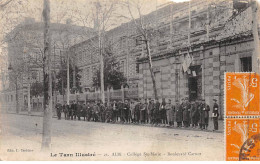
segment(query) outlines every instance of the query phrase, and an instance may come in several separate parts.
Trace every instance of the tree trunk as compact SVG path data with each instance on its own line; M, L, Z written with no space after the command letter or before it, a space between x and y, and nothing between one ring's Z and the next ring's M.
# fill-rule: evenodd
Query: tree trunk
M46 90L46 88L48 89L48 93L47 93L45 89L44 99L44 107L43 126L42 145L42 149L43 151L48 150L50 149L51 143L51 128L52 108L52 87L51 64L51 60L50 41L50 32L49 28L50 24L50 7L49 0L44 0L43 16L44 22L44 70L44 85ZM47 69L45 72L46 67L47 65Z
M28 88L27 92L28 90L28 98L27 96L28 102L28 115L32 114L31 113L31 103L30 99L31 101L30 96L31 98L30 91L30 77L28 80L28 85L27 90Z
M70 83L69 68L69 61L70 63L69 58L70 52L71 51L67 52L67 56L68 54L67 59L67 105L69 105L70 97Z
M150 72L153 85L154 96L156 100L157 98L158 100L158 97L156 85L155 76L153 70L152 61L150 49L150 45L148 40L149 39L145 38L146 49L147 51L147 55L149 62L148 60L149 66L149 68Z
M15 90L16 104L16 113L19 113L19 106L18 93L18 79L16 76L15 84L16 90Z

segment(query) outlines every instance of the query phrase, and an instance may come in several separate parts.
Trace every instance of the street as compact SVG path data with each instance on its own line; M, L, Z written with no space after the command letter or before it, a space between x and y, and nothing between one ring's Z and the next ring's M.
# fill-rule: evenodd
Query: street
M58 120L55 118L52 119L52 147L50 152L40 153L42 134L42 117L11 114L1 114L1 154L0 156L1 160L21 160L25 159L36 160L123 160L197 160L224 160L224 133L218 133L179 129L173 129L154 127L150 127L134 125L127 125L78 121Z

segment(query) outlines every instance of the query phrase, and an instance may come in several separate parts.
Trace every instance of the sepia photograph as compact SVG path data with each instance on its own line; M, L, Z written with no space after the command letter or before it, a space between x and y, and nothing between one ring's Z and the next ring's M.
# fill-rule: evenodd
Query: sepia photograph
M0 0L0 146L0 161L217 161L260 160L260 53L259 33L260 29L260 0Z

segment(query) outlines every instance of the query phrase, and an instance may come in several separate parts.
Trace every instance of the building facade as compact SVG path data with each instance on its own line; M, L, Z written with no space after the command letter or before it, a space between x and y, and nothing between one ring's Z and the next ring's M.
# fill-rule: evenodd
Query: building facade
M14 28L5 38L8 45L8 71L9 77L8 81L9 85L7 88L3 88L4 96L6 100L7 100L5 104L11 109L15 109L15 106L19 106L19 110L26 110L28 107L27 100L28 102L28 91L33 83L43 83L43 59L44 55L43 34L43 22L36 22L31 18L26 18L23 22ZM69 47L82 41L87 39L93 35L94 35L93 29L89 28L72 25L70 20L67 20L67 24L51 23L50 27L52 47L51 46L52 65L52 69L55 75L61 68L61 62L66 60L66 52ZM42 95L34 97L30 96L32 98L32 105L37 103L41 107L43 100ZM18 101L18 104L14 103Z
M159 98L163 98L175 100L187 97L192 101L199 99L205 99L210 106L214 105L212 99L215 98L221 106L221 114L223 114L224 78L224 73L230 71L242 71L248 72L252 71L252 54L253 50L252 31L252 13L251 9L248 5L240 4L236 1L215 1L194 0L189 3L176 3L168 4L147 15L142 17L145 28L153 34L149 41L152 58L153 72L155 75L156 86ZM143 41L143 37L138 30L134 22L130 21L121 25L116 28L106 32L106 43L112 44L114 52L121 64L122 70L126 75L130 88L134 87L138 88L138 98L154 98L153 87L147 57L147 48ZM100 66L98 50L95 46L99 45L97 36L72 47L77 59L77 64L82 71L82 76L81 83L83 88L92 88L92 82L93 72Z

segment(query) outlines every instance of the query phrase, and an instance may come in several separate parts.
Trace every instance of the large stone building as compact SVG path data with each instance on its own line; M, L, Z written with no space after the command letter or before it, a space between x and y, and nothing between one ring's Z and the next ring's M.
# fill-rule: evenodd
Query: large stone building
M202 98L205 99L208 104L212 105L212 98L216 98L222 107L221 114L223 114L224 72L231 71L252 71L252 34L251 30L252 24L252 11L248 4L241 4L236 1L213 0L209 1L201 0L194 0L189 3L175 3L169 4L147 15L143 16L144 27L154 35L150 39L153 68L159 98L169 98L173 100L180 99L184 97L189 97L190 101ZM143 36L141 35L133 21L121 25L116 28L106 32L106 43L113 43L113 48L118 60L122 63L121 67L127 78L130 87L138 87L138 98L154 98L152 82L146 53L146 46L143 41ZM83 71L81 82L82 87L87 89L92 87L92 77L93 73L99 66L99 57L98 52L95 46L98 45L98 38L94 37L72 47L73 51L77 58L77 64Z
M43 22L36 22L31 18L26 18L23 22L14 28L5 38L8 45L8 53L9 77L8 81L9 85L8 88L3 88L6 102L7 106L11 109L15 109L15 106L19 106L20 110L25 109L27 105L28 93L28 86L36 82L43 83L43 69L42 65L44 48L43 47ZM73 45L83 41L94 35L93 29L89 28L72 25L70 20L67 20L66 24L55 23L51 23L50 27L51 35L51 41L53 46L51 47L52 57L52 69L55 73L61 69L61 60L66 58L65 53L69 47ZM43 99L40 95L41 98L37 98L37 104L42 104ZM15 103L17 98L18 98L18 104Z
M244 10L233 13L235 8L232 8L231 13L229 12L230 8L228 7L221 12L217 12L213 14L214 10L209 10L208 16L215 15L209 21L209 28L206 27L208 20L203 10L196 10L195 14L191 14L191 24L196 24L200 20L202 27L191 26L190 44L183 43L189 38L185 34L181 40L174 34L172 35L172 41L167 41L164 40L164 49L152 56L154 71L158 93L160 98L169 98L173 100L180 100L181 98L188 97L190 101L202 98L212 107L213 103L213 98L217 99L221 106L221 115L223 115L224 108L224 76L225 72L249 72L254 71L253 68L253 53L252 20L252 14L251 7L245 6ZM153 96L152 82L151 79L147 59L143 58L139 60L140 66L139 97L149 98ZM216 4L215 9L222 8L222 5ZM188 21L189 17L186 15L181 19ZM173 24L178 24L178 19L173 20ZM229 5L229 2L225 6L233 7L233 4ZM187 32L188 31L187 26L185 24Z

